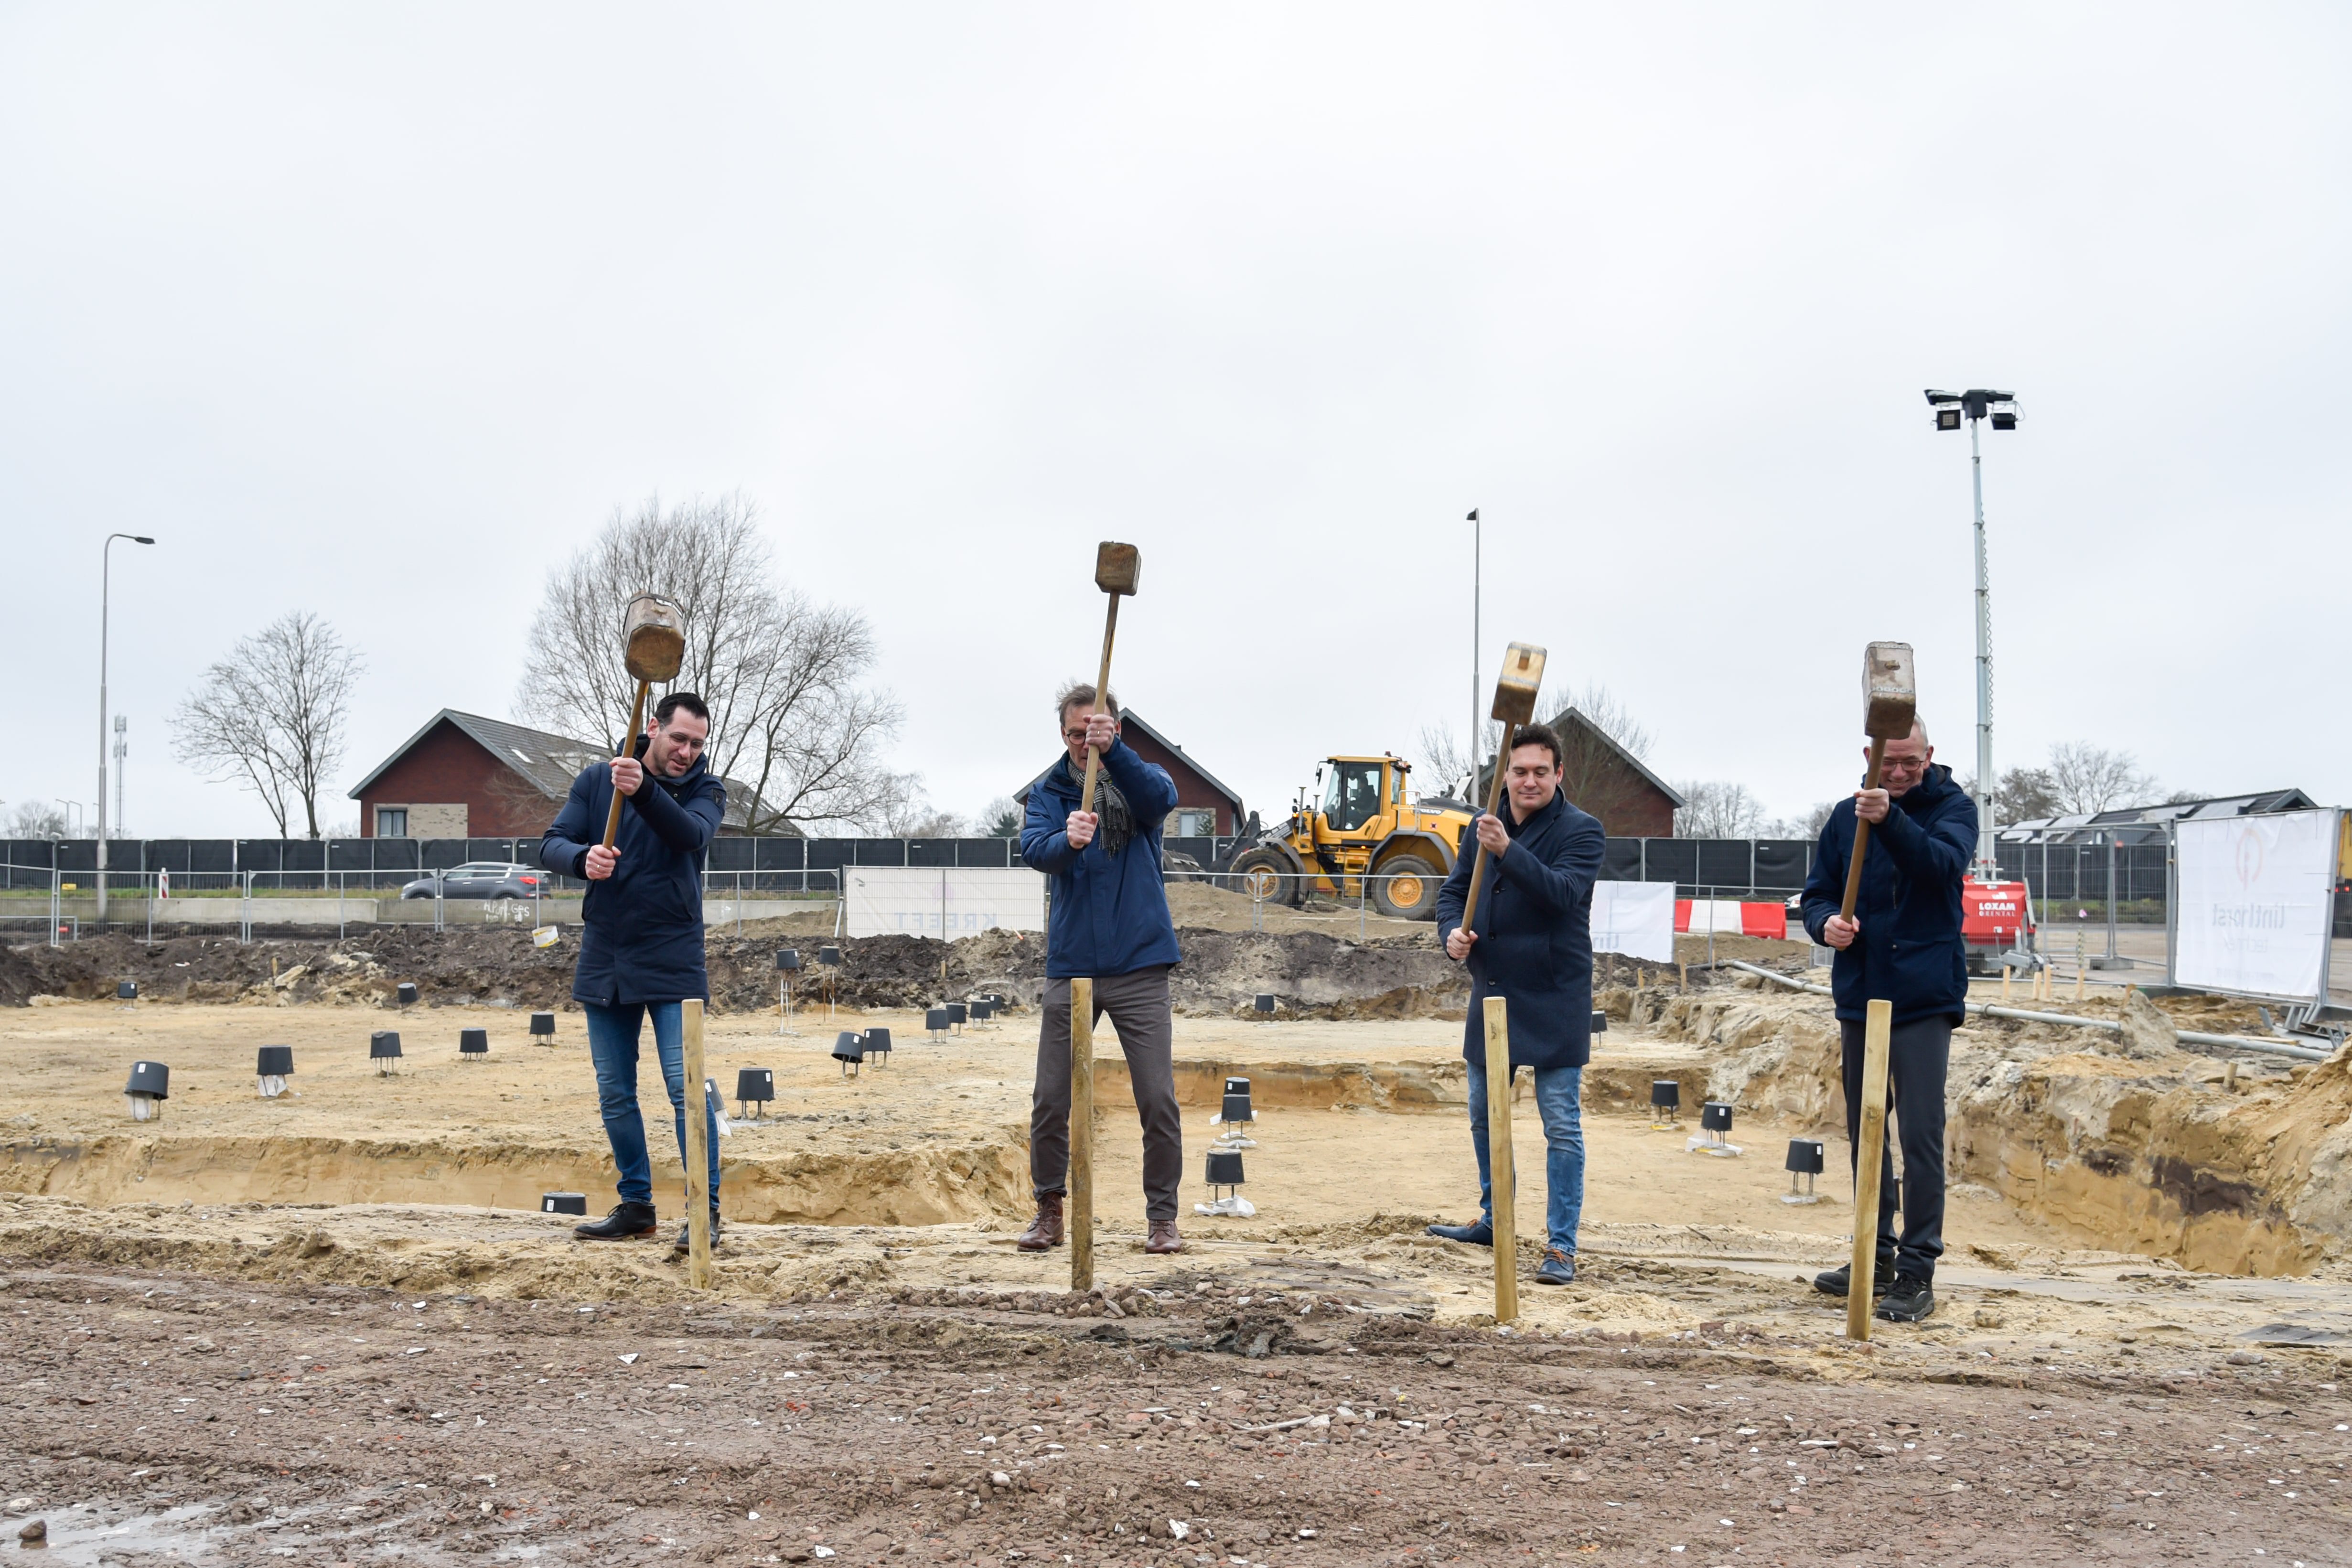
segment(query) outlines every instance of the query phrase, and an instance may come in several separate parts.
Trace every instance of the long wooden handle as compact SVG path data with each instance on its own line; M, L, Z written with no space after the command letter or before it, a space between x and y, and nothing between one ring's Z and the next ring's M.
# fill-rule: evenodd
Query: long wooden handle
M1108 712L1108 677L1111 664L1119 594L1108 595L1108 607L1093 713L1101 714ZM1101 753L1090 747L1082 790L1081 811L1093 812Z
M1497 1323L1507 1323L1517 1318L1515 1159L1510 1123L1511 1083L1506 999L1492 995L1484 1001L1487 1110L1487 1137L1495 1298L1494 1316Z
M682 1004L682 1049L685 1083L685 1150L689 1287L699 1291L709 1289L711 1221L708 1171L709 1106L704 1079L705 1006L699 998L687 998Z
M649 689L649 682L639 681L629 727L625 739L621 758L625 759L634 753L636 737L642 727L646 701ZM609 850L615 844L623 797L615 786L608 813L608 817L602 843Z
M1850 921L1853 917L1857 903L1864 853L1868 843L1870 824L1856 815L1855 830L1841 910L1842 918ZM1874 790L1879 787L1885 740L1873 738L1864 789Z
M1853 1246L1849 1274L1847 1332L1851 1340L1868 1341L1874 1300L1874 1277L1885 1121L1891 1024L1891 1001L1877 999L1867 1002L1862 1100L1856 1146Z
M1480 890L1487 858L1482 842L1475 850L1472 878L1469 882L1461 929L1474 936ZM1505 774L1516 726L1507 722L1503 733L1503 744L1496 753L1494 777L1490 787L1486 816L1497 815L1504 788Z

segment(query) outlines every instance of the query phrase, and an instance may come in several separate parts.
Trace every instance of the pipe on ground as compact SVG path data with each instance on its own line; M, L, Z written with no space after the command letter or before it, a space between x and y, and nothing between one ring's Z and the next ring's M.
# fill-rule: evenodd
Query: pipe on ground
M2310 1062L2326 1061L2334 1053L2326 1048L2284 1041L2264 1040L2179 1029L2176 1037L2184 1043L2267 1053ZM2073 1026L2119 1035L2123 1026L2116 1021L2026 1010L1972 1001L1965 1004L1969 1011L1985 1016L2016 1021ZM1737 969L1797 990L1825 996L1834 994L1829 987L1797 979L1763 967L1740 961L1723 959L1716 966Z

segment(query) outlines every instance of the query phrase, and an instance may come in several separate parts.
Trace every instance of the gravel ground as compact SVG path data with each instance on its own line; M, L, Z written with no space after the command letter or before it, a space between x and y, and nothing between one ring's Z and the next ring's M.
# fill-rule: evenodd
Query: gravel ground
M1102 1303L1045 1295L698 1305L425 1296L20 1261L0 1272L13 1331L0 1442L10 1531L43 1524L54 1563L537 1560L560 1563L965 1562L1175 1564L1543 1562L2015 1563L2058 1552L2075 1563L2352 1563L2342 1482L2352 1404L2290 1363L2259 1360L2191 1383L2021 1371L1911 1373L1863 1347L1807 1351L1722 1329L1633 1345L1509 1335L1358 1309L1309 1283L1236 1288L1187 1264Z

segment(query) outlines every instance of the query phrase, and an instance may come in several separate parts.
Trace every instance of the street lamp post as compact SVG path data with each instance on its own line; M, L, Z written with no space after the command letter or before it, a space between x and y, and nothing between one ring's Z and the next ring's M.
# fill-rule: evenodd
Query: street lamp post
M1980 822L1976 873L1983 880L1997 880L1993 813L1992 691L1989 576L1981 478L1980 424L1989 417L1995 430L2014 430L2019 416L2013 394L1977 388L1958 394L1929 388L1925 395L1934 412L1936 428L1940 431L1958 430L1965 417L1970 436L1974 514L1975 613L1977 722L1977 802Z
M116 532L109 534L102 547L100 744L97 807L97 861L98 919L101 926L106 921L108 900L108 823L107 815L110 707L108 690L108 638L110 588L110 545L117 539L127 539L141 545L152 545L153 538Z
M1472 709L1467 742L1470 772L1465 793L1475 801L1477 792L1476 765L1481 720L1480 689L1480 625L1482 526L1479 509L1472 509L1465 517L1474 526Z

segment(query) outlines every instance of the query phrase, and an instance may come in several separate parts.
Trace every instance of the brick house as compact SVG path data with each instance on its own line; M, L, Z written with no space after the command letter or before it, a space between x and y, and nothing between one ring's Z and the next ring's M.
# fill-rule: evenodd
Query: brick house
M1140 757L1167 770L1177 788L1178 805L1164 825L1163 833L1169 838L1194 838L1234 835L1241 831L1245 816L1241 797L1186 753L1183 749L1129 709L1121 712L1122 738ZM1013 795L1015 804L1024 807L1034 779Z
M450 838L535 836L546 830L581 769L607 756L604 744L569 738L486 717L444 709L349 792L360 804L360 833L364 837ZM749 792L730 780L727 820L721 831L741 832Z

